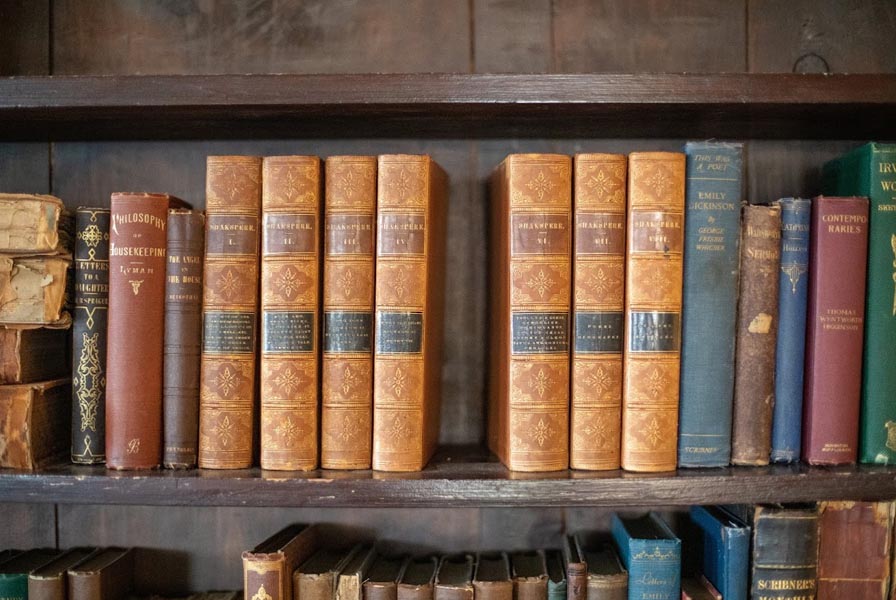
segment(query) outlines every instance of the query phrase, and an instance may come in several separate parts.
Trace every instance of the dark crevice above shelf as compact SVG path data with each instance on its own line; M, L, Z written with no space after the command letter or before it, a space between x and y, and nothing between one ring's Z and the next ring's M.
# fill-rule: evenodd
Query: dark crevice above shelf
M452 138L523 137L618 137L820 139L896 138L896 75L738 74L582 74L556 75L419 74L353 75L46 76L0 78L0 140L72 140L141 139L431 137Z
M81 467L64 463L32 473L0 470L0 502L206 506L359 507L566 506L687 505L693 504L787 502L823 500L896 499L896 467L871 466L809 467L805 465L689 470L658 474L568 471L538 474L510 473L494 457L477 448L448 447L442 448L424 472L403 474L356 471L273 472L256 469L229 471L192 470L186 471L114 472L100 467Z

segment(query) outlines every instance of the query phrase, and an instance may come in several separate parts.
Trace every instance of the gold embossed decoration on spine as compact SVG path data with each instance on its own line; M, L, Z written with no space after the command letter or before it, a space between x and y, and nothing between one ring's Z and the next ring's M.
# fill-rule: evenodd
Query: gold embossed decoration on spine
M258 299L259 252L258 248L261 199L261 158L244 156L209 156L207 162L206 203L206 251L204 267L203 334L200 385L200 433L199 466L203 468L246 468L252 465L255 383L256 329Z
M569 331L571 276L571 161L568 156L545 154L509 155L492 176L493 239L492 333L489 423L489 446L510 469L522 471L548 471L566 469L569 462Z
M667 471L676 468L679 401L680 354L680 321L682 298L682 268L685 155L681 153L645 152L629 154L629 201L626 286L625 339L621 464L624 469L638 471Z
M444 300L445 235L447 215L447 175L429 156L407 155L383 155L378 158L377 243L375 307L375 321L373 469L387 471L420 471L434 452L438 435L441 383L441 352Z
M317 360L319 307L319 227L321 180L320 159L310 156L264 157L262 178L261 339L260 378L261 400L261 468L278 470L308 470L316 468L318 463L318 364Z
M327 158L325 167L326 179L323 298L324 330L321 370L321 467L329 469L366 469L371 467L372 445L373 335L376 186L377 159L373 156L333 156Z
M626 156L613 154L580 154L575 156L574 177L574 217L572 323L573 332L570 421L570 467L576 469L608 470L619 468L622 389L623 320L626 213Z

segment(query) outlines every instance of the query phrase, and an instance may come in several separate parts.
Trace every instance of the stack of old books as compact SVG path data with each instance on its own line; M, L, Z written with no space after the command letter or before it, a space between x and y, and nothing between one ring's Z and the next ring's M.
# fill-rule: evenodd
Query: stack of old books
M70 224L60 199L45 195L0 194L0 466L30 469L65 450L68 444L70 382L68 378L67 337L72 317L66 312L67 272L71 263Z

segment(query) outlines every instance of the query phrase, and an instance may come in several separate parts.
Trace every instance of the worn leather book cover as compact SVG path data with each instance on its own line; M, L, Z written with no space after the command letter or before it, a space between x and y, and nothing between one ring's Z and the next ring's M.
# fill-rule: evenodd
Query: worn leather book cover
M586 564L573 535L565 535L563 541L563 557L566 568L567 592L567 600L585 600L587 596L588 573Z
M261 398L261 468L277 470L309 470L318 467L318 369L320 278L320 245L319 224L321 205L321 167L319 158L311 156L277 156L264 158L262 172L261 326L260 386Z
M436 574L439 566L439 560L434 556L412 558L406 566L397 586L397 600L432 600Z
M68 330L32 327L20 328L0 328L0 384L32 383L38 381L58 378L67 375L69 371L67 347Z
M680 593L681 563L681 542L662 519L656 514L652 512L642 517L632 518L622 518L614 513L612 524L612 533L614 541L620 553L622 561L629 575L629 598L676 598Z
M591 600L626 600L628 596L629 577L614 546L603 539L597 539L593 533L580 532L575 535L575 543L580 559L584 564L587 571L587 588L586 599Z
M325 160L325 225L323 271L323 350L321 362L321 467L327 469L366 469L371 467L372 452L373 334L377 173L377 160L375 156L331 156Z
M14 257L0 255L0 323L17 326L22 325L30 325L60 328L68 328L71 324L71 315L65 310L67 299L67 273L71 264L70 256L42 256Z
M266 600L293 600L293 573L299 565L305 562L315 552L317 541L317 532L314 526L295 524L285 528L267 539L253 549L242 553L244 584L244 598L249 599L256 597Z
M28 582L30 573L58 556L59 551L52 549L33 549L22 553L0 565L0 597L4 600L28 600Z
M424 467L435 450L438 436L441 389L442 345L448 180L446 173L427 155L383 155L378 157L377 244L375 303L376 307L374 373L373 451L372 468L383 471L418 471Z
M406 556L389 556L379 555L371 566L367 574L367 578L363 583L363 600L397 600L397 583L401 576L408 560Z
M548 600L566 600L567 594L566 566L564 562L563 553L559 550L553 549L545 550L545 558L547 577L547 596Z
M124 600L132 592L134 577L134 549L128 549L108 548L93 554L85 560L79 563L68 571L68 600Z
M377 552L373 546L361 546L354 554L343 570L337 576L335 600L362 600L363 594L363 585L372 566L377 558Z
M196 466L198 454L199 380L202 328L202 313L204 236L205 220L202 212L174 208L169 213L168 218L165 305L163 405L163 465L169 468L191 468Z
M816 596L818 557L818 510L814 507L786 507L774 506L755 506L752 526L753 530L751 590L751 600L813 600Z
M491 313L490 330L488 432L489 447L509 469L519 471L553 471L565 469L569 466L570 312L571 273L571 161L568 156L549 154L516 154L507 156L491 177Z
M734 365L741 206L743 202L743 144L717 142L688 142L685 147L687 165L684 245L681 370L678 463L679 467L723 467L730 463L732 406L734 386Z
M74 301L72 331L72 369L73 387L71 460L78 464L95 464L105 462L106 375L109 291L110 209L79 207L75 214L74 275Z
M199 467L222 469L246 468L252 466L255 405L256 332L259 296L259 251L262 180L262 158L247 156L209 156L207 160L206 193L206 226L203 286L203 334L200 377Z
M570 413L570 467L576 469L604 470L620 468L620 436L622 401L623 320L626 213L626 156L616 154L577 154L574 159L572 271L573 275L572 312L573 345L572 352Z
M889 597L892 532L894 520L894 502L821 502L819 506L819 543L817 600L885 600Z
M513 600L513 584L510 573L510 564L507 554L500 552L493 552L489 553L478 553L473 579L474 597L483 600Z
M864 330L866 266L868 243L868 199L856 197L848 198L819 196L813 202L810 254L810 280L808 297L805 374L805 396L803 414L803 458L811 464L841 464L857 462L858 449L862 351Z
M628 215L626 282L626 313L621 464L624 469L638 471L664 471L674 469L677 464L682 291L682 263L685 193L685 155L681 153L640 152L629 154Z
M0 194L0 253L18 255L31 255L64 253L70 250L70 232L66 230L66 222L63 202L58 198L48 195L16 194Z
M809 278L809 252L811 200L796 198L785 198L778 201L781 207L781 267L779 273L779 325L776 345L775 388L775 398L772 427L771 461L788 463L800 460L803 401L806 318Z
M748 594L749 576L751 528L723 508L714 506L691 506L690 511L690 518L700 531L700 538L701 571L726 600L746 600Z
M513 583L513 596L515 600L547 600L548 577L544 551L538 550L513 552L510 556L511 572Z
M474 590L472 582L475 570L475 564L474 557L468 554L446 555L440 561L435 580L433 600L474 600Z
M356 545L354 548L344 549L322 548L316 552L296 569L293 574L293 583L294 597L306 600L334 600L336 591L336 579L360 547Z
M75 548L62 553L54 559L37 569L32 571L28 578L28 600L67 600L67 572L92 555L95 550L91 548Z
M162 395L167 229L168 208L185 206L183 202L166 194L136 193L112 193L111 204L106 404L106 464L111 469L147 469L159 466L162 458Z
M70 446L71 380L66 378L43 382L0 386L0 467L32 470L67 452Z
M707 580L701 576L696 578L687 577L682 579L681 600L723 600L722 594Z
M896 345L892 344L896 336L896 144L881 144L872 142L858 148L825 166L825 193L843 196L864 196L870 200L868 230L869 244L867 258L867 287L865 312L860 423L860 461L864 463L891 464L896 461L896 402L891 401L896 395Z
M738 465L767 465L770 458L772 417L774 400L776 335L778 327L778 273L780 266L780 251L781 215L779 206L774 204L769 206L749 205L744 207L741 256L740 295L738 305L737 340L735 368L734 417L732 433L732 463Z

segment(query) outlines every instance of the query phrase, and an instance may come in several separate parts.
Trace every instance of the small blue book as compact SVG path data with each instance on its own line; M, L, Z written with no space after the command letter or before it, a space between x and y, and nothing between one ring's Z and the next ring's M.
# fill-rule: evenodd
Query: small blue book
M743 199L742 145L733 143L690 142L684 147L687 160L682 322L682 334L678 463L680 467L726 467L730 462L739 253L741 207Z
M781 236L781 270L779 274L779 319L776 352L775 401L773 414L771 461L776 462L797 462L800 458L803 397L803 381L806 331L811 200L794 198L780 199L782 225Z
M612 523L612 534L624 565L629 574L628 600L640 600L646 598L657 600L679 600L681 591L680 587L681 575L681 542L659 516L652 512L642 517L634 518L624 518L614 513Z
M690 510L691 519L702 533L702 566L703 574L716 588L725 600L747 600L749 588L750 549L751 529L739 519L721 507L710 506L706 507L692 506Z

